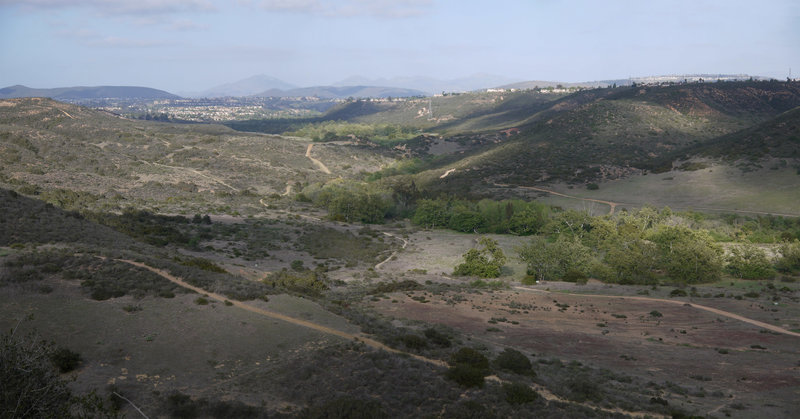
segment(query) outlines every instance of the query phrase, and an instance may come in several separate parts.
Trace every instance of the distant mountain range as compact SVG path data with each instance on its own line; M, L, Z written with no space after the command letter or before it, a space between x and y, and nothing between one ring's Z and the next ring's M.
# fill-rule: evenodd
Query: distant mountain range
M503 76L481 73L465 77L445 80L422 76L385 78L372 79L359 76L350 77L335 83L334 86L358 85L387 86L392 86L422 91L430 95L443 92L465 92L489 88L520 81Z
M707 81L766 80L764 77L746 75L704 74L655 76L573 83L554 81L515 81L506 77L488 74L477 74L472 76L447 80L424 77L402 77L371 79L358 76L350 77L328 86L299 87L270 76L258 75L234 82L220 85L201 92L185 93L185 97L237 97L248 96L271 97L317 97L323 99L407 97L418 96L427 96L442 92L463 92L481 90L489 88L526 89L561 86L590 88L629 85L633 83L696 82L702 80ZM26 97L48 97L59 100L76 101L108 98L123 99L179 99L180 96L158 89L134 86L86 86L40 89L17 85L0 89L0 99Z
M216 86L201 92L193 93L185 93L184 96L191 97L231 97L252 96L265 91L274 89L283 90L290 90L299 87L273 77L265 75L256 75L251 77L241 80Z
M26 97L47 97L59 100L70 100L93 99L109 98L140 99L176 99L180 97L162 90L144 87L130 86L102 86L88 87L84 86L43 89L30 88L22 85L16 85L0 89L0 98L4 99Z
M269 96L292 97L318 97L324 99L362 98L366 98L370 97L375 98L400 97L425 96L425 92L417 90L403 88L376 86L316 86L312 87L298 88L287 90L272 89L258 93L254 96L271 97Z

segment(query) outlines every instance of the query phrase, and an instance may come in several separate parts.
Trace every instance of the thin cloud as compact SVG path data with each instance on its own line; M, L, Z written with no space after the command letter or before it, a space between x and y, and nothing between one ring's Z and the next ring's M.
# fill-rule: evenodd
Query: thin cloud
M261 8L268 11L314 15L333 17L355 17L364 16L386 18L406 18L420 16L428 13L433 5L433 0L298 0L261 0L258 4Z
M174 45L170 42L156 40L136 39L116 37L112 36L94 40L90 40L85 44L96 47L117 48L154 48Z
M211 26L204 24L202 24L189 20L182 19L184 20L179 20L172 23L169 28L176 31L201 31L208 30Z
M88 8L105 15L134 15L210 11L217 10L210 0L142 0L130 1L108 0L0 0L0 5L18 6L22 9L44 9L48 10L61 9Z

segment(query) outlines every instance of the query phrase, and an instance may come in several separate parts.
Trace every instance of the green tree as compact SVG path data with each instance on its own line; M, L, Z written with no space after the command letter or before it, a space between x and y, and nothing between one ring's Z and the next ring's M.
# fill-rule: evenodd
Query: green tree
M604 257L604 261L614 273L614 282L622 284L650 284L656 281L654 271L657 265L658 260L657 249L654 243L640 239L626 240L628 241L619 240L609 244L609 247Z
M767 279L775 276L775 272L765 252L761 249L749 243L742 244L744 245L731 247L731 254L726 258L728 271L732 274L741 278L750 279Z
M780 250L781 257L776 262L776 267L779 271L788 273L800 270L800 241L796 240L792 242L785 242L781 245Z
M486 237L482 237L479 241L479 245L484 247L481 249L472 248L463 255L465 261L455 268L454 275L461 276L477 276L483 278L495 278L500 276L502 267L506 262L506 257L496 240Z
M536 234L544 225L546 221L546 217L543 211L528 207L521 211L514 212L509 219L509 231L515 234L524 235Z
M657 245L659 252L659 264L673 280L684 283L693 283L712 282L720 278L723 266L722 261L722 250L705 230L693 230L684 226L666 226L662 225L653 233L649 235L649 239Z
M413 223L427 228L446 227L449 222L449 216L448 205L446 201L439 199L421 199L417 201L417 207L412 218Z
M555 280L562 279L567 272L573 271L588 274L592 256L591 250L580 242L577 237L559 236L555 243L548 243L544 237L534 236L529 243L517 249L519 259L527 264L527 273L540 280Z

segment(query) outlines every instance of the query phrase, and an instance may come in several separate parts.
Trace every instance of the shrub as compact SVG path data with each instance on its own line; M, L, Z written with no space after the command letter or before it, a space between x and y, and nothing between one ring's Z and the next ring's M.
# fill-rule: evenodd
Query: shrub
M207 305L209 304L209 300L207 298L203 297L197 297L199 298L195 299L195 303L199 305Z
M674 289L670 292L669 296L672 297L684 297L688 295L686 291L681 289Z
M532 369L532 365L529 359L525 355L518 351L510 348L507 348L497 356L493 363L500 369L507 370L517 374L523 374L527 375L533 373Z
M407 334L400 336L399 340L408 348L415 350L419 350L427 347L427 340L415 334Z
M473 348L463 347L451 355L449 362L452 367L446 372L446 377L465 387L479 387L483 386L485 376L489 374L489 360L482 354Z
M181 260L179 263L185 266L195 267L206 271L220 273L227 273L227 271L221 267L217 265L211 261L204 258L196 257L185 260Z
M587 189L590 190L597 190L599 189L599 185L595 183L588 183L587 185Z
M12 411L25 412L26 417L65 417L69 415L71 392L65 381L61 380L51 359L54 349L52 345L31 335L24 338L16 338L11 334L4 333L0 338L0 398L0 417L16 417Z
M449 362L452 365L463 364L489 371L489 362L488 358L478 351L468 347L463 347L451 355Z
M499 247L497 241L483 236L478 243L484 247L480 250L476 249L471 249L463 255L465 261L455 268L454 275L459 276L477 276L483 278L495 278L500 276L502 266L506 263L506 258L503 252Z
M450 338L446 335L432 328L429 328L424 331L424 334L429 341L434 344L441 347L450 347L451 343Z
M465 387L482 387L484 383L484 378L487 374L488 371L463 364L458 364L449 368L446 374L447 378Z
M502 387L505 394L506 401L511 404L523 404L535 401L539 395L529 386L522 383L504 383Z
M72 371L82 362L82 357L77 353L66 348L59 348L50 355L51 360L61 373L64 373Z
M589 377L582 374L569 378L566 384L569 391L569 399L579 402L584 402L588 400L598 402L603 399L603 392L599 385Z
M327 402L322 405L305 409L300 413L299 417L306 419L375 419L388 417L380 403L374 400L362 400L349 397L343 397Z
M577 284L581 284L582 285L588 283L588 277L585 272L579 270L573 269L569 269L564 275L562 279L567 282L573 282Z
M659 318L664 316L663 315L663 314L658 311L654 310L649 313L651 317Z
M304 264L302 260L295 260L293 261L292 261L290 266L292 270L297 271L299 272L304 270Z

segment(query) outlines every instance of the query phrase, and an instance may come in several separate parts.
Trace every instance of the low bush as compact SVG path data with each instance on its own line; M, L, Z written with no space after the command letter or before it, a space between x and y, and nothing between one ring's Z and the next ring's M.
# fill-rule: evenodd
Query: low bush
M523 404L535 401L538 397L538 394L530 386L523 383L504 383L502 387L505 394L506 401L511 404Z
M58 348L50 356L51 360L61 373L69 372L75 370L82 361L81 355L66 348Z
M500 369L509 371L518 374L529 375L533 374L532 365L527 356L520 352L511 348L507 348L496 357L494 361L495 366Z

